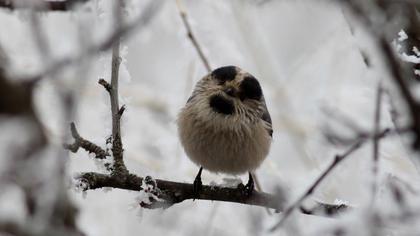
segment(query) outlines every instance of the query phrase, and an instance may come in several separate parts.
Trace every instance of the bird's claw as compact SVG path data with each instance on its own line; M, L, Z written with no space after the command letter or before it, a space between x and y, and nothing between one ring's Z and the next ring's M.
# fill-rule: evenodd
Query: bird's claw
M249 197L253 194L254 190L254 182L251 173L249 173L249 179L247 184L245 185L244 185L241 183L239 184L237 188L242 192L242 194L248 197Z
M245 190L245 195L249 197L250 196L251 196L254 191L254 184L252 181L251 183L249 182L245 185L244 192Z
M199 197L199 195L202 189L202 184L201 177L202 167L201 167L194 181L193 186L193 193L194 197L193 200L194 200Z
M194 180L193 187L193 192L194 196L193 200L195 200L199 195L202 188L202 183L201 178L197 178Z

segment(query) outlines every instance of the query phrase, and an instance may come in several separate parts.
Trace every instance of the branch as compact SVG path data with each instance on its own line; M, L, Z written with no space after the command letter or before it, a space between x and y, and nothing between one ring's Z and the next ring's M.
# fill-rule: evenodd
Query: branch
M102 78L100 79L99 79L98 83L103 86L106 90L108 92L112 91L111 90L111 86L107 81Z
M201 47L193 33L191 27L189 23L187 14L185 9L180 2L182 0L177 0L176 3L179 13L185 28L186 29L188 38L189 38L197 52L200 58L208 73L212 72L211 71L211 67L209 61L204 54Z
M368 139L361 139L354 144L344 153L340 155L336 155L333 161L327 168L314 182L304 193L301 197L296 200L292 205L285 210L283 215L279 222L270 229L270 231L274 231L283 225L286 219L292 214L295 209L300 207L305 199L311 195L314 191L320 184L335 168L339 164L349 156L355 151L359 149ZM374 139L379 139L384 137L388 134L389 130L385 130Z
M74 153L76 153L80 147L81 148L82 148L90 153L94 153L95 154L95 158L101 159L105 159L110 154L97 145L92 142L85 139L81 137L77 130L75 125L73 121L70 126L72 136L74 139L74 143L72 144L64 144L64 148L69 150Z
M120 39L117 39L114 44L112 50L112 58L111 65L112 69L111 74L111 82L109 88L110 102L111 106L112 124L112 149L114 160L114 168L113 175L127 174L128 171L124 163L123 156L123 146L121 138L121 128L120 119L122 114L124 110L124 106L120 108L119 103L118 83L119 79L119 71L120 65L122 60L120 56ZM115 4L114 8L115 24L118 28L122 23L122 3L119 1L114 3Z
M0 6L1 8L5 8L10 10L29 9L35 10L38 11L67 11L72 9L76 4L81 3L85 3L89 1L90 0L76 0L54 1L47 1L43 0L37 1L24 1L4 0L0 0Z
M284 202L279 202L278 195L255 191L250 197L246 196L240 188L231 188L225 187L204 185L198 196L193 193L193 184L182 183L156 179L156 184L159 200L152 201L150 205L144 205L142 206L150 209L163 208L167 208L173 205L184 201L185 200L194 200L192 199L218 201L231 202L264 207L274 209L280 212L284 207ZM141 187L144 180L151 177L142 178L130 173L124 181L120 178L108 175L91 172L81 174L78 180L86 183L84 191L107 187L136 191L140 191L145 190ZM335 205L322 203L318 203L310 210L301 208L301 212L305 214L321 215L324 211L326 215L331 216L341 213L351 208L345 205Z
M373 171L372 198L372 204L374 201L377 190L377 175L378 171L379 151L379 139L373 139ZM374 134L376 135L378 134L380 129L381 109L383 91L383 87L380 81L379 83L376 96L375 106L374 127Z

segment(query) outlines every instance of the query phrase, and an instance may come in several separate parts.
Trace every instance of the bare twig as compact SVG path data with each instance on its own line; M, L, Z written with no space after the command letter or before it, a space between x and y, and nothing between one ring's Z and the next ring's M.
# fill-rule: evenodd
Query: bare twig
M25 9L32 9L38 11L67 11L72 9L76 4L81 3L85 3L89 1L90 0L75 0L53 1L47 1L43 0L33 1L35 0L28 1L24 1L4 0L0 0L0 8L4 8L12 10Z
M379 144L380 140L378 139L373 139L373 169L372 198L372 202L373 204L376 195L377 189L377 176L378 170L379 148ZM376 96L375 106L374 127L374 134L376 135L378 134L380 129L381 109L383 91L383 87L380 81L379 83Z
M156 179L156 184L159 191L159 201L152 201L151 205L143 206L151 209L160 208L166 208L186 200L198 199L199 200L224 201L271 208L279 211L283 211L283 202L279 202L278 197L275 195L256 191L249 197L243 193L241 189L237 188L233 188L214 186L203 185L202 189L198 196L193 193L193 184L182 183ZM137 191L143 190L141 186L144 178L131 174L123 181L119 178L98 173L89 172L87 173L83 173L79 178L79 180L87 183L85 191L106 187L116 188ZM345 205L337 205L318 203L315 208L322 209L329 213L329 217L335 215L349 209L349 207ZM314 211L304 210L302 208L302 213L309 214L317 214L318 212Z
M120 108L119 103L118 83L119 79L119 70L121 62L120 51L120 41L118 38L114 43L112 50L112 55L111 68L112 66L111 77L110 89L109 91L111 108L112 122L112 149L114 161L114 168L113 175L119 175L129 173L124 163L123 156L123 146L121 138L121 116L124 110L124 106ZM122 4L120 0L115 3L114 9L115 23L116 27L121 27L122 23Z
M207 72L211 72L211 67L209 61L204 54L201 47L193 33L190 25L188 20L188 16L186 11L184 7L182 6L181 1L182 0L177 0L176 2L179 13L185 28L187 32L187 35L190 40L195 48L201 60L207 71Z
M118 122L118 113L120 108L119 105L118 90L119 68L121 63L120 50L120 48L119 50L120 45L119 41L117 41L114 46L112 52L112 66L110 90L109 94L110 94L111 109L112 115L112 133L114 140L121 134L120 122Z
M330 130L326 130L328 131L324 131L324 134L328 140L330 142L336 145L347 146L349 146L361 139L374 139L378 137L378 134L374 134L370 131L360 130L355 132L355 134L351 137L344 137L338 134L337 134ZM382 130L379 134L386 131L388 136L398 135L402 135L402 134L411 132L411 126L406 126L408 127L399 127L391 129L392 128L386 128Z
M102 78L100 79L99 79L98 83L104 87L108 92L111 92L111 86L107 81Z
M74 153L76 153L80 147L81 148L82 148L90 153L94 153L95 154L95 158L102 159L103 159L110 155L103 149L97 145L92 142L85 139L81 137L76 128L75 124L72 122L70 127L72 136L74 139L74 143L72 144L65 144L64 147Z
M384 89L384 92L385 94L388 98L390 108L389 109L390 117L393 124L395 128L399 129L400 128L400 124L398 122L399 118L399 114L395 104L394 99L389 90L388 89Z
M367 68L369 68L371 65L370 59L369 58L365 52L359 47L358 49L359 53L359 54L363 60L364 63ZM342 8L341 10L342 14L345 21L347 25L352 36L354 36L354 27L350 22L346 14Z
M292 214L295 209L300 207L305 199L310 196L323 180L327 176L330 174L335 167L349 156L355 151L359 149L368 139L361 139L354 144L344 153L340 155L336 155L333 161L327 168L314 182L304 193L301 197L296 200L292 205L285 210L280 221L271 228L270 231L274 231L283 225L286 219ZM385 137L388 133L389 130L385 130L375 138L378 139Z

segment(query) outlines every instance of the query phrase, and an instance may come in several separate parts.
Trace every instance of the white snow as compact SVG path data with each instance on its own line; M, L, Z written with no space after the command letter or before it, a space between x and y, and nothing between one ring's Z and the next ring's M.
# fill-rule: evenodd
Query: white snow
M408 36L404 30L400 30L400 32L398 34L398 41L401 42L402 42L408 39Z
M156 195L156 191L158 191L156 188L156 183L154 179L152 179L150 180L154 183L150 183L146 182L146 178L144 178L141 186L142 190L139 191L139 195L136 197L136 201L140 206L140 204L144 204L149 205L155 201L163 201Z
M406 53L402 53L400 56L403 61L412 63L416 64L420 63L420 57L413 55L407 55Z

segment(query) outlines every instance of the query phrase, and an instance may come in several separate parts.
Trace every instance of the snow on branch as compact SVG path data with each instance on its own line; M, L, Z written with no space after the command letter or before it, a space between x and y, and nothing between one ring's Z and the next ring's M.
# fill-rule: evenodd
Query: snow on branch
M120 178L109 175L91 172L80 174L78 180L88 184L84 185L86 188L82 191L92 190L107 187L136 191L144 191L144 186L143 181L156 183L156 187L148 191L154 192L154 197L147 199L149 204L143 204L146 200L142 198L141 206L148 209L167 208L175 204L180 203L186 200L194 200L192 199L230 202L265 207L273 209L279 212L284 211L285 201L280 201L278 195L256 191L250 196L245 195L240 188L234 188L208 185L204 185L198 196L193 193L193 184L175 182L166 180L152 179L149 175L144 178L129 173L123 182ZM300 208L300 211L305 214L328 216L334 216L347 210L351 207L343 204L327 204L318 202L312 209Z

